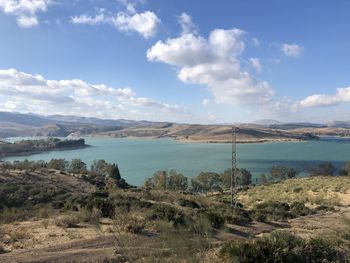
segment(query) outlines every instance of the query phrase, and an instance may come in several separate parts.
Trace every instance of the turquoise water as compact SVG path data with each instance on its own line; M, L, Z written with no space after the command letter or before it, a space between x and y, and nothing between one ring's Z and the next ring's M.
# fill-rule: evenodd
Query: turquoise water
M195 176L202 171L212 171L221 172L230 167L231 163L231 144L182 143L169 139L159 139L155 140L139 139L90 138L86 138L86 143L94 146L82 149L65 151L55 151L23 157L15 157L4 159L9 161L26 159L33 160L49 160L53 158L64 158L68 160L75 158L80 158L89 165L96 159L104 159L109 162L117 162L122 176L130 183L136 185L142 185L145 179L151 176L155 171L163 169L174 169L189 177ZM332 138L322 138L321 140L302 142L281 142L254 144L237 144L238 167L250 170L256 176L262 173L269 172L273 165L283 165L297 168L301 171L306 171L308 167L312 167L323 161L330 161L340 168L346 160L350 160L350 139Z

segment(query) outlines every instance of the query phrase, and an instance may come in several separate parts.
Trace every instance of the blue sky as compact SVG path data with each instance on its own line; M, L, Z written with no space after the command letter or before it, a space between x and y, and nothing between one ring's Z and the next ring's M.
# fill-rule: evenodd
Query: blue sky
M350 90L349 86L350 58L350 1L271 1L193 0L189 1L171 0L80 0L0 0L0 110L49 114L69 114L112 118L143 119L165 121L208 123L245 122L268 118L284 121L307 121L322 122L350 119Z

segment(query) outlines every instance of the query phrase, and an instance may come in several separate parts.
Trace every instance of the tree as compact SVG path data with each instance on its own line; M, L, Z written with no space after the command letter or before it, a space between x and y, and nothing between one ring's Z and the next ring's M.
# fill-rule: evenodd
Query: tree
M237 178L237 184L241 186L243 186L250 185L252 182L251 177L252 179L252 176L249 170L243 169L238 169Z
M70 162L69 167L71 172L76 173L81 173L86 172L87 168L85 163L80 159L74 159Z
M108 164L106 168L108 176L111 178L115 179L116 180L121 180L121 177L119 169L117 164L115 163L111 164Z
M192 179L192 188L194 192L195 188L197 191L206 193L209 192L218 191L222 191L221 184L221 177L218 173L212 172L201 172L200 174Z
M339 171L340 175L350 176L350 160L346 162L344 168Z
M231 169L226 169L221 175L222 188L225 189L230 189L231 185Z
M164 171L158 171L154 173L153 177L147 179L144 184L145 187L160 190L166 190L168 181L168 176L167 171L163 170Z
M166 187L170 190L177 191L181 190L184 191L188 188L188 179L182 174L175 172L177 171L171 170L169 174L168 181L168 187Z
M276 181L288 179L296 177L297 173L297 171L293 168L291 168L283 166L276 165L271 168L271 176L273 180L278 180Z
M252 182L252 176L250 172L250 171L247 170L242 168L243 169L237 169L236 180L237 185L243 186L248 185L250 185ZM232 175L231 169L226 169L221 175L221 187L224 189L229 189L231 186L231 173Z
M94 160L93 164L91 166L91 171L92 171L100 175L107 176L116 180L120 180L121 178L120 172L117 164L115 163L112 164L108 163L104 160Z
M64 159L51 159L48 164L49 165L47 165L49 169L54 169L64 171L68 168L68 162Z
M91 166L91 171L101 175L107 175L107 173L106 168L108 164L107 164L105 160L94 160L92 165Z
M336 170L336 169L331 162L323 162L325 163L320 163L318 167L311 169L311 175L316 176L333 176Z
M268 183L269 181L269 179L267 175L263 173L264 174L261 174L258 178L258 182L262 184Z

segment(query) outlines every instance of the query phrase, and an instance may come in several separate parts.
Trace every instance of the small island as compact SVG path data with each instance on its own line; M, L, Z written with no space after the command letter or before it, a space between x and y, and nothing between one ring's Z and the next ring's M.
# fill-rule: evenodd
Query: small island
M0 141L0 157L19 156L40 153L55 150L68 150L84 148L90 146L85 144L85 139L63 140L56 138L46 138L48 139L30 140L22 140L12 143L4 141Z

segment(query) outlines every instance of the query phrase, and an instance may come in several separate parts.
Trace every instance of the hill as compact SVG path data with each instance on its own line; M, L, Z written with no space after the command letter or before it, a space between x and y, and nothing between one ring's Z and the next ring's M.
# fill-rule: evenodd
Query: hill
M8 166L0 177L0 262L73 262L153 262L261 262L252 259L262 257L267 262L273 258L285 262L286 258L293 259L293 262L347 262L349 256L350 176L334 177L329 176L293 179L240 189L238 194L239 206L233 210L230 206L230 192L209 192L205 195L189 191L163 190L145 187L121 189L108 178L86 171L82 174L44 168L34 168L32 163L32 171L20 169L16 166ZM103 184L96 183L96 175ZM240 255L239 261L234 260Z
M83 117L54 115L48 116L4 112L0 112L0 137L43 136L51 136L62 137L71 136L82 137L80 136L115 137L119 138L128 137L134 137L157 138L168 137L180 140L192 142L196 141L201 142L231 142L231 125L217 124L213 125L183 124L167 122L134 121L132 120L113 120ZM281 141L292 141L314 139L316 135L343 136L349 136L350 130L347 122L336 122L328 124L306 123L283 123L273 120L261 120L255 122L244 124L238 124L237 138L239 142L258 142Z

